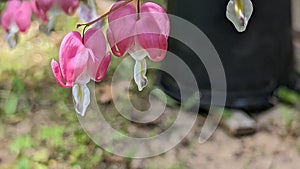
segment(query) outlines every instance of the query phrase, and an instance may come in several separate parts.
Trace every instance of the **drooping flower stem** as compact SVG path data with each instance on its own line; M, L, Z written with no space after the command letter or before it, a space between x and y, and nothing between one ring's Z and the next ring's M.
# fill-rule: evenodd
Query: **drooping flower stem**
M141 3L140 5L140 0L137 0L137 18L139 21L140 17L140 9Z
M137 0L137 12L140 13L140 0Z
M84 26L83 30L82 43L84 40L84 35L87 27L88 27L100 21L106 17L113 12L125 6L134 0L124 0L126 1L122 3L116 7L107 12L98 18L90 22L82 24L77 24L76 28L78 29L79 28L83 26Z

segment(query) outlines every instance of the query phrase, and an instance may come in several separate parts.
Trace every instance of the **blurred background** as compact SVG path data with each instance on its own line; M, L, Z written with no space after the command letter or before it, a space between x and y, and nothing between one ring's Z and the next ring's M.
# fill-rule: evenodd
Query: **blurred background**
M72 16L60 15L54 25L54 30L48 35L39 32L39 21L34 18L31 26L27 33L20 35L19 43L15 49L10 49L5 40L6 32L0 28L0 169L7 169L81 169L90 169L94 168L105 169L196 169L202 168L211 169L298 169L300 165L300 94L284 87L280 88L276 92L281 102L262 113L250 114L257 123L257 132L252 135L235 137L224 127L219 127L211 139L204 144L198 144L198 137L205 118L199 115L197 123L188 136L175 148L160 156L146 159L133 159L120 157L106 152L97 146L85 133L78 122L76 112L74 111L71 90L62 88L58 86L51 71L50 62L53 58L57 59L60 43L66 33L76 29L76 24L82 22L76 14ZM120 115L113 107L110 85L111 77L121 59L114 58L107 75L103 82L96 85L97 100L102 109L109 110L105 117L115 128L132 135L142 136L146 132L154 135L169 127L176 117L176 103L170 97L168 102L170 113L164 115L153 123L143 126L129 122ZM293 42L295 55L296 69L300 72L300 0L292 0ZM153 84L151 71L149 75L150 83L148 89L138 94L133 84L130 90L133 97L132 102L140 109L148 109L148 95ZM96 0L98 16L109 10L114 1L110 0ZM224 112L223 121L231 117L230 109ZM156 2L167 8L167 0L156 0ZM5 3L1 0L0 5L1 12L5 7ZM118 90L125 88L120 84ZM131 73L124 71L125 75Z

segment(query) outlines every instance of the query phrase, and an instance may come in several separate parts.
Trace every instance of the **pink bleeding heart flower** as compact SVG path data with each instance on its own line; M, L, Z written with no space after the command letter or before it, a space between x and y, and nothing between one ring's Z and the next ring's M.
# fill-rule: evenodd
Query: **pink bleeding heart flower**
M40 17L44 22L47 22L48 21L47 12L51 9L54 4L54 0L35 0L35 2L36 10L34 11L36 15Z
M54 22L57 16L63 11L65 14L70 15L74 14L76 10L79 6L79 0L35 0L36 8L35 12L37 16L39 16L46 25L41 24L40 26L40 30L45 33L49 35L53 27Z
M79 0L58 0L59 7L68 15L73 15L78 7L79 7Z
M3 13L2 12L1 24L8 34L7 35L7 41L11 48L15 47L17 43L18 37L17 33L20 32L26 32L29 28L31 23L32 9L31 2L29 1L11 0L7 2L7 6Z
M59 9L64 11L67 15L71 15L74 14L79 5L79 0L36 0L36 6L41 13L45 14L52 9Z
M46 13L53 7L54 3L55 0L36 0L36 7L40 10Z
M60 47L59 56L59 63L52 59L51 65L53 73L59 85L65 88L73 88L72 91L75 103L75 108L78 113L83 116L90 102L90 98L89 97L90 93L86 85L91 79L97 82L101 81L104 77L109 65L111 59L111 55L106 53L106 41L102 30L95 28L93 28L88 30L85 34L84 38L84 42L82 42L82 38L79 32L71 32L66 35L63 40Z
M135 7L130 3L119 9L111 13L108 17L109 27L107 31L107 37L113 54L119 57L123 56L128 52L136 61L134 69L134 79L137 84L140 91L147 85L147 78L145 77L146 71L146 64L145 57L148 56L152 61L157 62L163 60L167 53L168 39L170 31L170 23L169 18L164 9L158 5L151 2L147 2L142 5L139 14ZM118 6L125 1L120 1L113 5L112 9Z
M20 32L26 32L30 26L31 22L31 18L32 12L31 4L29 1L11 0L7 2L7 6L6 10L2 13L2 25L7 32L9 31L10 27L14 24L16 24Z

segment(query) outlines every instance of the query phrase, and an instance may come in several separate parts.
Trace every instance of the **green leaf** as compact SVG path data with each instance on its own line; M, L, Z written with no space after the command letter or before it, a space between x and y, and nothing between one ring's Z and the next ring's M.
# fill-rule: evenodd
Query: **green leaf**
M279 98L285 102L292 104L294 104L294 105L299 103L300 101L300 95L294 91L289 89L285 87L282 87L278 89L277 93Z
M24 83L22 79L21 79L17 76L13 79L12 84L12 92L18 94L22 93L24 90Z
M18 95L14 93L10 93L10 94L4 105L4 111L6 115L10 115L15 114L17 110L18 100Z
M19 153L23 150L27 148L28 148L32 147L33 143L33 141L31 137L26 135L27 136L23 135L21 136L19 136L15 138L15 139L10 146L10 150L13 152Z
M15 169L31 169L30 164L30 162L28 158L21 158L16 165Z
M226 109L224 109L223 112L223 118L226 119L230 119L232 116L232 112L230 110Z
M51 146L60 146L64 144L63 135L64 131L64 127L62 126L53 126L55 127L47 126L43 126L41 129L39 134L40 134L41 139L43 139L47 141Z

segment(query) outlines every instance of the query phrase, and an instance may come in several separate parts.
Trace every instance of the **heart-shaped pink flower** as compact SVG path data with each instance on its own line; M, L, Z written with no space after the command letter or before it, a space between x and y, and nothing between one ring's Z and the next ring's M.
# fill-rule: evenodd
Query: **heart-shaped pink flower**
M114 11L109 14L108 19L109 27L107 31L107 37L113 54L119 57L124 56L127 52L134 58L136 62L134 68L134 79L140 92L147 85L147 81L146 74L147 66L145 58L147 56L153 61L158 62L164 59L165 55L166 56L168 44L168 39L170 31L170 23L169 18L164 9L158 5L151 2L147 2L142 5L138 14L135 7L130 3L121 8ZM120 5L126 1L121 1L114 4L112 8L113 9Z
M87 86L87 84L91 79L97 82L101 81L104 77L109 65L111 59L111 55L106 53L107 47L105 38L103 33L101 29L91 28L85 34L83 39L79 32L71 32L67 34L64 38L60 47L59 56L59 63L52 59L51 65L53 73L59 85L65 88L72 88L72 92L74 99L76 112L82 116L84 116L88 107L90 103L90 92Z
M17 45L19 37L18 34L20 32L25 32L29 29L31 22L31 18L33 10L33 2L31 1L10 0L7 3L6 9L3 11L1 21L2 27L6 30L7 34L6 36L6 40L11 48L13 48Z
M54 0L35 0L35 7L36 7L34 11L34 13L38 16L45 22L49 21L48 20L47 12L51 9L54 3Z
M31 4L29 1L11 0L7 2L7 6L6 9L2 14L1 22L4 29L8 32L10 31L11 27L16 25L18 29L18 31L22 32L26 32L30 26L31 22L32 8Z
M59 63L53 60L51 63L53 72L55 77L57 81L62 87L67 88L71 88L76 83L87 83L91 79L98 82L102 80L106 72L111 59L111 55L106 53L106 41L104 36L101 30L96 28L92 28L87 31L84 37L84 43L82 42L82 38L79 32L71 32L66 35L63 40L60 47L59 56Z
M109 28L107 31L107 35L110 46L112 51L114 55L119 56L123 56L130 50L141 49L145 49L149 58L153 61L161 61L165 57L167 49L168 44L167 42L170 31L170 22L168 16L163 8L156 4L151 2L147 2L142 5L140 12L138 15L136 8L130 3L120 9L113 12L108 16ZM124 2L125 1L120 1L113 5L112 9Z
M37 10L36 14L44 21L47 22L48 20L48 18L47 13L51 10L60 10L64 11L67 15L71 15L74 14L79 5L79 0L35 0L36 2L36 6Z
M58 0L58 4L63 11L68 15L70 15L74 14L76 10L79 6L79 0Z

